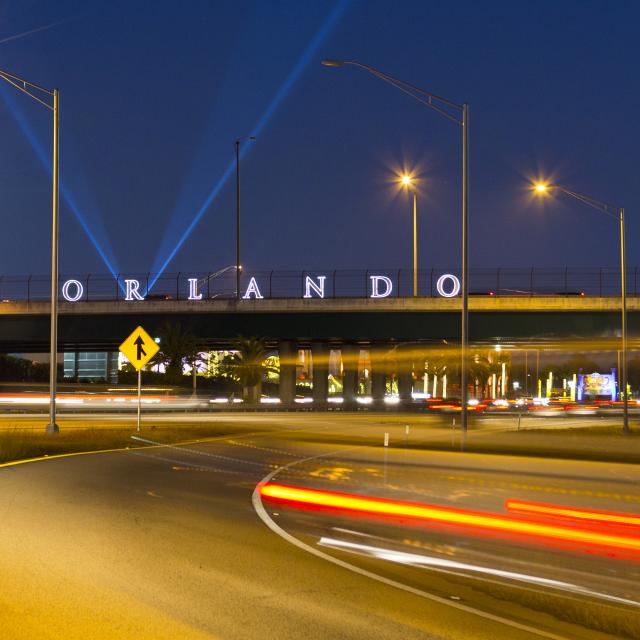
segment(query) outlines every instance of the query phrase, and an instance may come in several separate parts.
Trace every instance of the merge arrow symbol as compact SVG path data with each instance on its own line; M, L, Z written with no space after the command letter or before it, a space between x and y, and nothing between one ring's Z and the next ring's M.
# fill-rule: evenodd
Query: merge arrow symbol
M147 355L143 347L144 345L144 339L139 335L136 339L133 344L137 346L137 353L136 358L137 360L141 360L142 356L146 356Z

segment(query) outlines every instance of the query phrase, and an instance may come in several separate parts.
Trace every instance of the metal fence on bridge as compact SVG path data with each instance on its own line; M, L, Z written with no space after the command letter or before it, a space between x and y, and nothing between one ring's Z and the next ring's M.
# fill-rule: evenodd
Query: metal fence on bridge
M499 268L471 269L469 275L469 290L471 295L534 297L539 296L615 296L620 294L620 270L609 268L564 268ZM233 299L236 295L235 270L227 269L216 272L194 272L164 273L157 278L149 273L112 276L103 274L60 275L60 288L67 280L74 280L82 284L82 294L78 301L116 301L125 299L126 279L139 281L139 292L148 300L187 300L190 293L189 279L197 279L197 288L203 299ZM319 284L319 276L324 276L324 298L366 298L372 295L372 276L385 276L392 284L389 297L411 297L413 293L413 271L409 269L365 269L355 270L262 271L241 274L241 295L245 294L251 278L255 278L261 297L273 299L300 298L304 295L307 276ZM0 298L3 302L20 301L48 301L50 297L50 277L45 275L12 276L4 275L0 277ZM459 271L435 268L418 271L418 295L422 297L438 297L437 281L444 273L460 277ZM626 275L628 296L638 296L638 267L628 268ZM77 288L75 284L72 289L75 296ZM450 280L445 287L450 291ZM319 297L314 290L313 297Z

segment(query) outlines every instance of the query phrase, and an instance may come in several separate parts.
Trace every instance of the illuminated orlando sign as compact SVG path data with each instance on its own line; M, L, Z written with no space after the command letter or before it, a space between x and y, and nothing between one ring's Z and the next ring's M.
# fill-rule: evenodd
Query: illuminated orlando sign
M368 297L376 299L391 297L394 287L392 279L384 275L370 275ZM459 278L451 274L443 274L436 280L436 291L441 297L450 298L459 295L461 287ZM314 278L307 275L304 280L304 291L302 298L306 299L317 298L321 299L325 298L325 287L327 276L321 275ZM83 283L76 279L68 279L63 284L61 290L62 297L68 302L74 303L83 299L85 292ZM145 296L141 291L141 284L139 280L133 279L124 279L124 301L145 301ZM264 299L256 278L252 276L241 298L245 300L254 299ZM203 299L203 294L199 291L197 278L188 278L189 294L186 299L192 301L198 301Z

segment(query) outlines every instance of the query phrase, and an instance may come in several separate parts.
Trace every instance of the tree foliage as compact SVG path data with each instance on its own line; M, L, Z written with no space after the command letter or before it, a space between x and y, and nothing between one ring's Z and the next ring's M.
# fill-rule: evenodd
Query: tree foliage
M0 354L0 381L23 382L43 382L49 380L49 364L34 362L26 359L8 355ZM61 377L62 366L58 366L58 378Z
M184 330L179 323L175 323L166 322L160 329L158 333L160 338L160 350L154 359L154 362L163 364L165 367L167 379L172 382L181 382L183 374L183 368L185 364L192 364L197 360L198 348L198 344L196 339L190 331Z
M257 401L259 392L259 387L265 373L274 371L274 367L266 361L269 355L263 339L255 337L239 337L234 346L238 350L226 356L222 361L220 367L221 373L237 381L243 388L243 395L246 400Z

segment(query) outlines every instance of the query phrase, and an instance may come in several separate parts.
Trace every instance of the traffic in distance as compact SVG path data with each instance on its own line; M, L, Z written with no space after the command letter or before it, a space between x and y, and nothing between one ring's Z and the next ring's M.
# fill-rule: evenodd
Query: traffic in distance
M613 416L622 412L623 402L619 400L603 399L581 402L561 397L521 397L513 399L509 398L481 399L472 398L468 402L468 409L475 414L525 414L532 417L592 416L596 415ZM176 394L174 389L155 389L146 387L141 403L151 411L211 411L241 408L245 401L239 397L211 397ZM58 394L56 402L62 412L71 413L79 411L122 412L135 411L137 404L136 388L122 388L109 392L90 392L83 390ZM6 412L40 412L48 406L49 396L40 392L0 393L0 410ZM404 409L425 413L455 413L462 409L458 398L430 397L426 394L414 392L410 401L402 403ZM357 396L355 401L359 410L380 409L371 396ZM312 410L314 399L309 396L296 396L294 402L297 410ZM278 397L264 396L259 399L262 409L279 408L281 401ZM343 396L330 396L327 401L329 410L342 410L345 402ZM402 404L398 395L389 395L384 398L384 407L391 410ZM634 400L628 404L630 413L640 415L640 400Z

